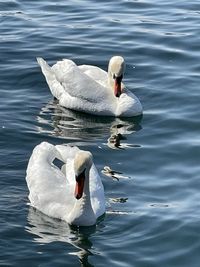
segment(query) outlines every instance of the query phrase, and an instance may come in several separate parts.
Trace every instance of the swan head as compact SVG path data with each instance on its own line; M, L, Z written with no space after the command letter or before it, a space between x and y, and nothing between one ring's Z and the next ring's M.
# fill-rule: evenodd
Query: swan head
M76 181L75 192L75 197L76 199L80 199L82 197L84 188L85 180L89 178L89 171L93 163L92 155L90 152L86 151L79 151L76 155L74 159L74 168Z
M125 68L125 61L123 57L119 56L115 56L110 59L108 67L108 77L110 86L114 89L114 93L116 97L120 97L120 96L122 92L122 79L124 74Z

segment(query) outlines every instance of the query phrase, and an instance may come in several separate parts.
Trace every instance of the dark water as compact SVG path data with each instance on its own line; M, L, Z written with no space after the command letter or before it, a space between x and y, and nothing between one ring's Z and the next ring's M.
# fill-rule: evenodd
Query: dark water
M187 266L198 267L200 260L200 168L199 164L200 152L199 123L200 111L199 107L200 65L200 2L196 0L188 1L162 1L138 0L103 1L81 0L60 1L2 0L0 4L0 82L1 86L0 123L0 238L0 266L89 266L150 267ZM102 180L105 187L107 210L104 220L95 227L81 228L70 228L66 223L54 220L28 207L28 192L25 180L25 173L28 160L34 146L44 140L55 144L74 143L92 152L99 172L107 165L130 178L114 180L102 174ZM118 54L124 56L127 63L125 83L140 99L144 108L143 118L129 119L100 118L64 110L53 101L45 81L35 60L35 56L42 56L51 63L63 58L70 58L78 64L93 64L106 69L109 58ZM115 144L113 134L121 137Z

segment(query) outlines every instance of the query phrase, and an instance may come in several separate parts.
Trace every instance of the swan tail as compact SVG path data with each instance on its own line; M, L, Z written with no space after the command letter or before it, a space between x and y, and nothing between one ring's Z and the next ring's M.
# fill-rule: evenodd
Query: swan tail
M64 90L62 86L57 79L55 74L51 67L48 64L43 58L38 57L36 58L38 63L41 68L42 72L44 75L51 91L51 92L55 98L60 99L60 97Z
M35 58L37 59L37 61L41 68L42 72L47 80L48 80L52 79L52 75L53 75L51 68L44 59L43 59L39 57Z

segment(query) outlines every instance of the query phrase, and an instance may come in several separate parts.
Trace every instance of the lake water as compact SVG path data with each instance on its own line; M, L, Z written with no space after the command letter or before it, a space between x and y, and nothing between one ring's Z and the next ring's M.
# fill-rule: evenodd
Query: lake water
M198 267L200 260L200 142L199 105L200 75L200 1L147 0L141 1L122 0L116 1L73 0L63 1L2 0L0 4L0 82L1 86L0 123L0 245L0 265L26 267L66 266L159 267ZM106 213L104 219L95 227L78 228L70 227L64 222L50 218L28 206L28 191L25 179L27 163L34 147L43 140L56 144L72 143L92 152L99 172L106 166L123 173L124 179L117 180L101 174L105 189L106 203ZM124 82L128 88L138 96L144 108L143 118L121 119L96 117L62 109L54 102L35 58L40 55L51 64L62 58L70 58L78 64L94 64L106 70L109 58L118 54L124 57L127 64ZM112 142L114 134L120 134L124 137L116 144Z

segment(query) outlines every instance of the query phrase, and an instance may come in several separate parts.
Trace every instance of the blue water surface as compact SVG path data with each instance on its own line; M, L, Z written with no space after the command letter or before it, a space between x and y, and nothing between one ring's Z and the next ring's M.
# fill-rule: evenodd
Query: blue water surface
M117 1L71 0L65 1L1 0L0 5L0 90L1 94L0 115L0 252L0 266L35 267L60 266L164 267L198 267L200 260L200 170L199 161L200 155L199 120L200 114L199 103L200 69L200 2L196 0L188 1L179 1L121 0ZM96 166L101 175L105 189L106 201L106 213L104 219L95 226L83 228L69 227L66 223L46 216L28 205L28 190L25 179L28 160L34 147L42 141L46 141L56 144L74 144L93 153ZM126 86L139 97L144 109L143 117L127 119L93 117L61 108L53 99L35 58L40 55L51 64L62 58L70 58L78 64L96 65L106 70L109 58L114 55L122 55L126 61L126 73L124 79ZM123 173L125 179L113 179L100 173L104 166L108 166ZM120 133L123 137L117 144L113 142L113 137Z

